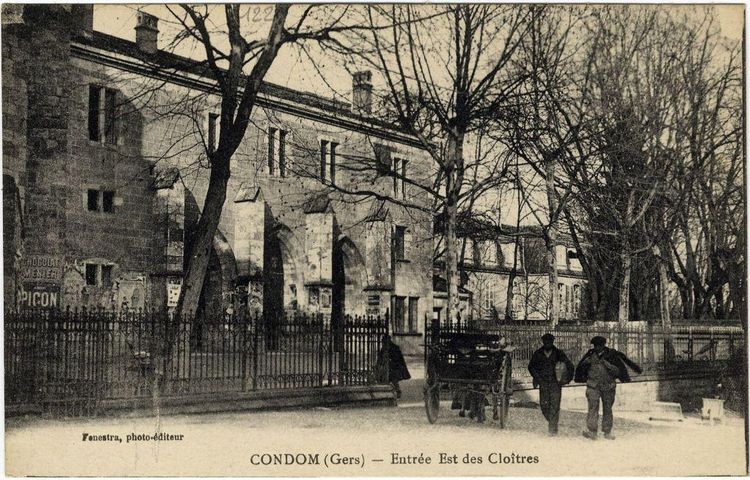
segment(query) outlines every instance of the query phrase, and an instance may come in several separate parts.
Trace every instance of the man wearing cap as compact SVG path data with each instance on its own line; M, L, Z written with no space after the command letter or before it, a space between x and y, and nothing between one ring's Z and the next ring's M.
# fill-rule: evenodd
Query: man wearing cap
M576 367L575 378L576 383L586 383L587 387L586 394L588 404L587 429L582 433L585 437L593 440L597 438L599 415L599 406L600 400L602 405L602 429L605 438L612 440L616 437L612 434L613 420L612 408L615 399L616 385L616 378L625 383L631 381L628 371L628 367L640 374L643 370L619 351L606 347L606 338L599 336L591 338L592 349L587 352Z
M557 434L558 427L562 385L569 383L573 376L574 366L563 351L554 346L555 337L548 333L541 337L543 347L535 351L528 366L532 379L534 388L539 387L539 402L542 413L548 422L548 433L553 436Z

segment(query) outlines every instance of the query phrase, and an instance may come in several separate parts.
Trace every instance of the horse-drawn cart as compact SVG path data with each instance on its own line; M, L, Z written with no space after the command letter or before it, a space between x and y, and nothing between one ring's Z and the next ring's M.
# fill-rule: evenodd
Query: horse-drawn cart
M430 423L437 422L441 393L450 393L452 399L462 403L462 412L467 403L474 406L481 422L484 418L484 405L489 404L493 409L493 419L498 420L501 428L506 427L510 399L513 392L511 380L511 360L510 353L504 349L499 335L482 333L450 332L433 331L425 345L426 361L426 384L424 390L426 413Z

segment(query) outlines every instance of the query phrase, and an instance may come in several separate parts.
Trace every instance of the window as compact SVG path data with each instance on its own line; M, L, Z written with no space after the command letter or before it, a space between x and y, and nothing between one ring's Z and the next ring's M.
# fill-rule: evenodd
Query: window
M217 127L218 123L219 115L215 113L209 113L208 120L208 145L209 153L212 153L216 150L218 138L217 135Z
M402 226L395 226L394 243L394 257L397 261L401 260L405 260L405 254L406 232L406 227Z
M112 265L101 265L101 283L103 287L110 287L112 284L112 269L113 269Z
M486 291L485 290L484 301L484 307L486 310L490 310L495 307L495 301L496 303L495 295L495 291L492 289L488 287Z
M98 265L86 263L85 268L85 275L86 285L95 286L97 285L97 269Z
M105 89L105 141L109 144L117 144L116 125L116 94L114 90L109 89Z
M573 296L572 303L573 301L572 310L572 314L573 318L579 318L580 309L581 295L580 296L581 288L581 284L576 284L573 288Z
M393 178L393 195L397 198L406 198L405 185L404 179L406 178L407 166L407 161L400 158L394 157L393 160L392 172Z
M102 212L113 213L114 192L110 191L102 191Z
M274 127L269 127L267 138L267 162L268 174L272 176L277 174L281 177L286 177L286 160L285 155L286 151L286 137L288 132ZM321 155L323 155L322 144L321 146Z
M321 140L320 147L320 179L324 182L328 179L331 184L335 184L336 168L336 152L338 145L338 143Z
M321 140L320 145L320 180L324 182L327 178L328 152L328 141Z
M567 248L563 245L556 245L555 249L556 257L556 264L558 269L567 269Z
M521 255L521 251L520 244L517 252L514 243L500 243L500 256L503 260L503 266L507 268L512 268L514 265L514 256L517 262L516 265L518 269L522 268Z
M465 261L469 263L474 265L478 265L479 259L479 255L476 241L470 238L466 238L465 249L463 253ZM462 252L458 252L459 254Z
M88 132L90 140L99 142L103 141L109 144L117 144L117 133L117 94L116 90L105 88L95 85L89 85Z
M480 259L483 266L490 267L498 267L498 250L497 246L494 241L482 241L480 248Z
M92 189L88 189L87 194L87 207L88 211L97 212L114 213L114 191Z
M572 248L568 248L567 253L567 258L570 271L582 271L582 266L576 249Z
M406 297L396 296L394 299L394 309L393 307L394 315L394 333L406 333L406 316L405 307Z
M268 128L268 138L267 142L268 152L267 158L268 174L273 176L275 167L274 163L275 161L275 138L277 130L274 128Z
M418 318L418 307L419 297L409 297L408 310L408 330L410 333L414 333L418 330L417 326Z
M558 288L559 295L558 312L560 318L565 318L565 310L566 302L565 304L566 291L566 287L563 283L559 283Z
M89 211L99 211L99 191L90 189L89 188L87 196L87 206Z
M175 223L169 225L167 229L168 240L173 241L182 242L184 238L184 229L180 224L175 222Z
M279 174L282 178L286 176L286 161L285 157L286 139L287 132L283 130L279 130L278 160Z
M89 88L89 102L88 123L89 139L95 141L99 141L100 139L99 113L100 93L101 89L100 87L91 85Z
M331 142L330 145L329 166L330 176L330 180L331 184L335 184L336 168L336 149L338 144Z
M402 175L401 182L401 194L402 198L406 198L406 193L405 180L407 177L407 161L402 159L401 164L401 177Z
M86 285L91 286L112 287L112 281L113 265L107 264L85 263L85 277Z

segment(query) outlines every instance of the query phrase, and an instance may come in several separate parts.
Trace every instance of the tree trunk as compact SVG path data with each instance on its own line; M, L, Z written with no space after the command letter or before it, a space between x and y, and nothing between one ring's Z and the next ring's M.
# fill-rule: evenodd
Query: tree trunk
M516 236L514 240L513 262L513 266L509 274L506 295L506 300L505 317L506 321L513 320L514 282L517 275L518 263L518 254L520 238L519 234L520 228L520 200L519 203L519 210L516 223Z
M211 170L208 189L205 199L203 208L189 247L187 264L181 293L176 312L185 319L193 318L198 308L201 292L210 258L214 239L226 198L227 186L230 174L228 158L224 160L215 160Z
M550 294L549 303L549 318L551 327L555 327L559 321L559 303L558 280L558 273L556 263L556 255L557 233L556 225L557 209L557 202L555 188L555 164L552 157L548 157L545 161L545 181L549 212L548 217L549 227L547 233L547 252L549 273L549 290Z
M458 199L462 181L463 151L463 134L449 135L447 148L446 169L446 175L447 181L445 210L446 218L445 238L446 244L446 262L447 318L452 323L458 320L459 307L460 303L459 292L458 255L456 249L456 241L457 219Z
M629 253L624 251L620 254L621 258L622 279L619 291L619 303L618 320L621 325L625 325L629 320L629 308L631 265L631 257Z
M665 263L671 257L663 255L664 251L660 256L658 247L654 247L654 252L659 258L658 271L659 269L659 291L660 313L660 318L662 327L667 328L671 327L670 309L669 304L668 287L669 283L667 271L667 267Z

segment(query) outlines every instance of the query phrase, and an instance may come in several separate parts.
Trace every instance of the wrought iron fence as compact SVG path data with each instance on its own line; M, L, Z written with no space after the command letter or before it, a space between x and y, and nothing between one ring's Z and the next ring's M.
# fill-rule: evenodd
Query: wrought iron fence
M35 403L53 411L55 405L76 406L81 414L93 413L101 400L151 397L157 384L162 396L218 393L231 391L360 385L375 383L377 357L383 335L388 333L387 322L379 318L346 317L332 325L329 317L318 315L284 315L273 319L260 316L204 316L192 319L179 318L157 311L130 311L76 310L60 311L25 310L5 312L5 404Z
M646 373L672 368L678 369L690 365L694 367L719 367L725 364L733 354L743 349L745 338L742 328L734 326L701 326L675 325L669 328L653 325L642 325L622 326L616 324L582 325L559 325L554 329L541 325L494 325L482 322L467 322L463 324L452 324L429 322L425 328L425 342L434 342L441 337L434 332L477 332L498 334L511 347L513 358L513 377L519 379L528 379L527 365L534 351L541 347L541 335L551 332L555 337L555 345L566 353L575 364L591 348L590 341L592 337L599 335L607 338L607 345L624 353L643 368Z

